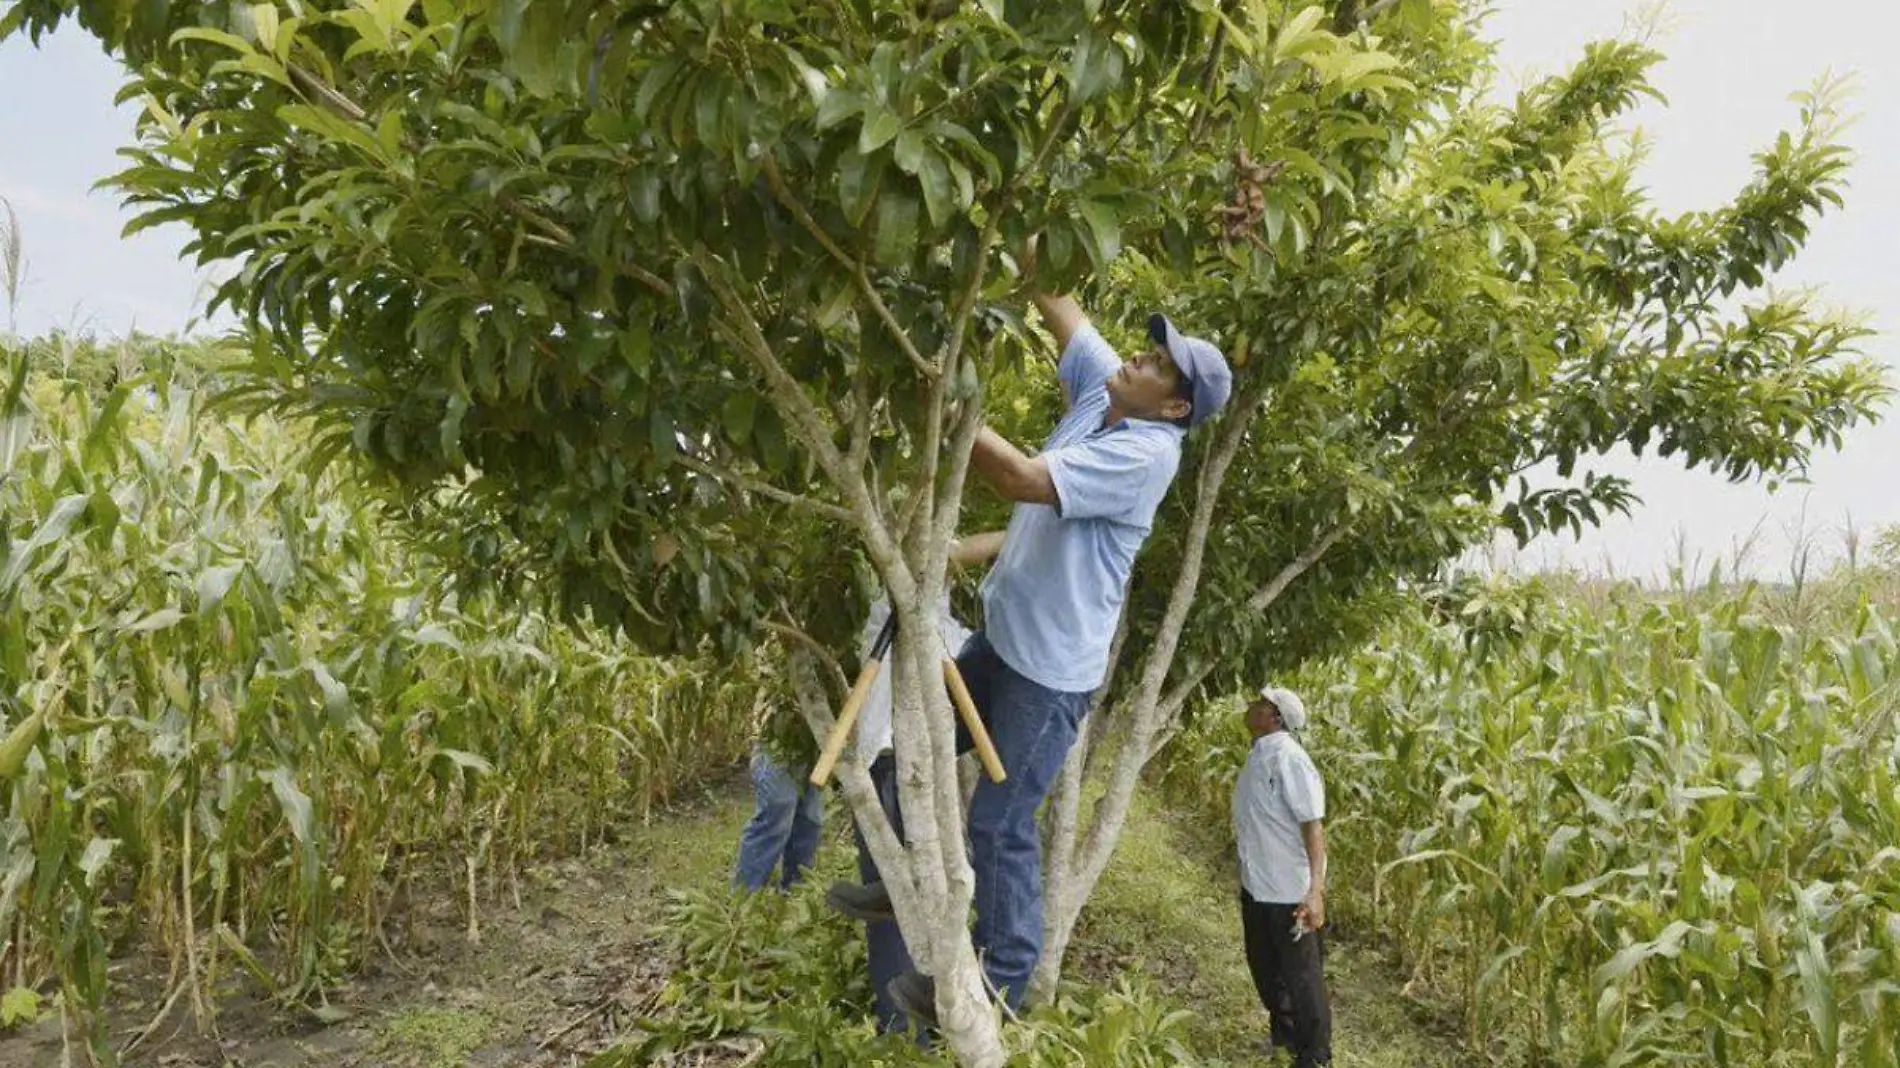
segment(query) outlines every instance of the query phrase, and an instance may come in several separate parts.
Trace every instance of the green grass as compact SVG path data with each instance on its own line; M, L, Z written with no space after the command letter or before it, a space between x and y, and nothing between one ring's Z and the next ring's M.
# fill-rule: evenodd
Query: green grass
M426 1068L457 1068L466 1063L470 1054L481 1047L497 1029L497 1021L484 1012L441 1008L407 1008L389 1017L383 1026L380 1050L392 1062Z
M1101 981L1123 970L1144 973L1171 1000L1197 1013L1196 1050L1239 1066L1270 1064L1260 1047L1269 1021L1254 992L1242 949L1237 898L1238 874L1216 832L1184 815L1160 811L1152 797L1138 797L1117 852L1083 918L1068 968L1071 978ZM1403 991L1389 964L1367 943L1335 936L1329 944L1328 985L1334 1011L1334 1062L1342 1068L1442 1068L1470 1063L1441 1011ZM1353 889L1333 887L1335 900Z

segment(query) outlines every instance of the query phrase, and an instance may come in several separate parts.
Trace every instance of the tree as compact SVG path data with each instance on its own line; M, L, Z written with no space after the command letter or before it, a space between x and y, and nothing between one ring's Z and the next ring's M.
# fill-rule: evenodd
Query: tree
M1052 810L1050 980L1080 905L1111 851L1136 780L1191 700L1359 635L1381 600L1505 520L1523 535L1628 505L1626 486L1572 467L1618 442L1676 451L1740 477L1795 468L1878 400L1878 376L1850 356L1858 331L1781 297L1737 313L1724 298L1786 261L1837 188L1843 161L1818 100L1805 127L1764 157L1762 178L1725 210L1671 221L1647 211L1602 125L1642 93L1647 50L1606 44L1502 114L1480 102L1490 62L1471 15L1444 0L1190 4L705 0L669 5L381 0L296 5L15 0L0 27L39 34L70 15L130 62L148 111L121 186L149 223L187 222L199 257L244 263L215 299L244 315L255 338L249 402L309 416L329 435L319 460L351 452L471 576L546 591L662 650L712 639L735 651L767 628L812 656L831 686L861 597L838 595L860 558L890 592L900 624L895 670L897 760L910 840L898 842L851 766L841 776L921 967L937 977L944 1034L964 1064L1000 1064L1003 1050L962 921L969 903L950 707L935 680L933 612L962 508L970 442L986 418L1028 420L1037 404L991 405L1036 344L1010 312L1021 286L1082 290L1109 332L1156 306L1222 340L1240 372L1230 414L1197 439L1164 524L1136 574L1119 673ZM1545 457L1558 461L1564 485L1512 491L1511 477ZM1045 248L1030 280L1009 252L1034 234ZM1081 776L1092 765L1108 792L1085 814ZM829 728L826 701L805 701L813 731Z
M1121 650L1084 744L1077 745L1046 826L1050 894L1038 988L1052 990L1073 925L1110 858L1142 770L1177 731L1192 700L1248 689L1310 657L1368 637L1396 588L1424 580L1501 524L1521 540L1598 521L1635 503L1624 480L1577 467L1620 444L1741 479L1801 474L1814 447L1837 447L1845 429L1874 414L1888 393L1878 369L1855 352L1866 330L1800 295L1757 292L1799 249L1816 214L1839 201L1845 164L1829 92L1801 95L1800 125L1758 156L1756 178L1721 209L1668 219L1648 208L1634 176L1639 152L1616 146L1608 125L1644 95L1657 54L1634 42L1594 44L1571 71L1533 84L1505 108L1482 103L1492 59L1474 24L1453 18L1427 28L1417 8L1401 6L1389 31L1411 77L1441 79L1412 124L1379 134L1390 153L1355 163L1325 138L1340 125L1319 99L1277 98L1280 152L1333 164L1318 197L1283 183L1261 191L1268 243L1196 291L1198 317L1235 328L1243 370L1233 411L1197 456L1137 569ZM1121 292L1139 306L1185 278L1142 267ZM1557 483L1533 488L1524 475L1553 469Z

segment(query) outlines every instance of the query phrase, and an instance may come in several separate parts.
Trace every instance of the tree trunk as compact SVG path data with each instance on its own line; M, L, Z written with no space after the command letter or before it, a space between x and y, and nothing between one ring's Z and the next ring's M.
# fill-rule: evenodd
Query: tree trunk
M901 648L893 658L893 734L900 757L899 789L908 827L915 827L909 842L900 841L884 815L866 769L855 757L855 745L835 769L840 786L890 893L897 921L918 970L937 979L939 1030L960 1065L970 1068L998 1068L1005 1063L998 1015L987 995L983 974L965 923L974 889L960 831L948 848L940 841L938 812L947 798L955 819L961 820L961 792L954 770L947 780L933 780L928 768L904 770L905 759L930 761L932 731L921 730L927 713L947 721L952 712L946 703L918 699L940 687L920 686L907 665L917 658ZM806 650L793 650L793 681L801 711L814 733L822 739L833 723L829 699ZM934 649L936 633L907 638L900 623L900 644Z

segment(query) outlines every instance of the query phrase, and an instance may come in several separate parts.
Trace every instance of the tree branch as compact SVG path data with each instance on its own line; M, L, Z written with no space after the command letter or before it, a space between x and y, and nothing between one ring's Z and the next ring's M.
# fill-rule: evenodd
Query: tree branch
M1361 10L1358 0L1344 0L1337 11L1333 22L1332 31L1337 35L1343 36L1352 32L1358 27L1372 21L1389 9L1395 6L1398 0L1377 0Z
M944 416L949 380L941 373L929 383L929 396L919 455L921 462L910 494L918 505L913 522L901 533L908 559L925 561L919 577L941 575L942 567L929 562L936 548L928 540L938 532L934 520L937 513L937 474L940 467Z
M646 286L663 297L672 298L675 294L674 287L659 276L635 264L628 262L621 262L617 266L620 273Z
M841 702L851 689L849 678L831 651L802 629L787 623L766 620L763 624L766 629L779 636L800 645L826 669L834 698ZM786 612L788 620L791 615L781 602L781 610Z
M782 504L806 510L837 521L851 522L853 517L849 511L839 506L774 487L764 482L720 468L689 453L681 453L679 459L682 465L702 475L761 495Z
M290 64L287 69L291 79L317 100L352 121L362 122L367 120L366 111L339 91L308 70L296 64Z
M983 392L979 384L977 393L964 400L952 440L950 456L950 469L939 490L938 515L938 536L946 545L955 532L967 479L974 440L983 427ZM934 558L929 565L937 566Z
M872 284L864 266L836 243L785 184L774 157L769 153L763 156L762 171L774 195L827 252L851 273L860 291L903 352L921 374L928 378L935 378L940 372L921 355Z
M1249 599L1247 606L1250 612L1262 612L1279 598L1288 586L1313 566L1335 544L1347 533L1348 527L1346 523L1340 523L1327 532L1312 546L1287 564L1267 583Z
M714 327L737 350L749 358L772 389L767 396L787 419L792 432L811 452L825 472L850 503L846 513L852 517L874 562L893 596L913 596L914 582L862 477L862 472L850 467L832 439L830 427L797 380L776 357L752 311L733 286L721 261L702 245L696 245L691 255L726 317L714 319Z
M872 432L871 420L872 402L869 376L861 365L852 383L852 403L851 428L847 460L853 471L861 471L868 460Z
M1043 169L1062 131L1076 111L1072 102L1065 99L1054 118L1042 144L1028 166L1016 174L991 212L977 241L978 254L968 282L953 308L950 331L938 355L936 365L941 374L952 371L962 350L967 329L987 274L988 259L987 250L999 229L1004 207L1008 200L1024 187L1031 178Z
M966 86L960 88L948 95L944 100L920 113L914 121L922 122L946 111L951 110L982 87L1010 70L1009 65L1002 63L996 63L989 66Z
M1190 136L1182 144L1198 142L1203 134L1212 103L1211 99L1220 64L1227 44L1229 23L1227 17L1223 17L1219 21L1199 86L1199 94L1194 102L1195 116L1190 128ZM1233 0L1228 0L1221 7L1222 16L1231 16L1234 5Z
M914 899L918 889L905 846L888 819L867 771L855 760L840 761L836 770L837 780L848 801L880 874L895 898ZM834 724L832 711L796 677L810 664L793 662L795 701L815 739L821 740L828 736Z
M576 255L584 255L579 246L579 239L565 227L512 198L502 198L499 202L506 211L535 227L538 233L527 234L522 238L526 242ZM644 285L663 297L671 298L675 295L674 287L659 276L632 262L622 262L616 265L619 273Z
M1249 612L1265 611L1296 580L1313 566L1348 531L1347 524L1341 523L1327 532L1311 547L1284 567L1248 600ZM1162 698L1159 704L1157 720L1163 724L1171 722L1212 671L1212 664L1194 670Z

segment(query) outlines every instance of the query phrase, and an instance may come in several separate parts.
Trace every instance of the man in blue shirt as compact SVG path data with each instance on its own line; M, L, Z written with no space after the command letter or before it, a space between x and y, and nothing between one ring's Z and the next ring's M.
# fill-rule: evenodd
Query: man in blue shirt
M1231 371L1214 344L1181 335L1162 314L1149 319L1149 349L1123 362L1069 296L1037 295L1034 302L1064 351L1058 369L1067 411L1034 457L985 427L971 452L974 472L1016 505L999 557L983 585L984 629L969 639L957 664L1009 775L1002 784L981 779L971 800L969 831L975 882L975 943L990 982L1012 1009L1020 1007L1042 947L1043 911L1040 845L1035 816L1064 763L1092 694L1103 683L1133 564L1178 467L1184 435L1222 409L1231 392ZM934 1023L934 984L910 971L891 982L891 996L921 1023ZM833 903L861 919L886 911L835 891Z

